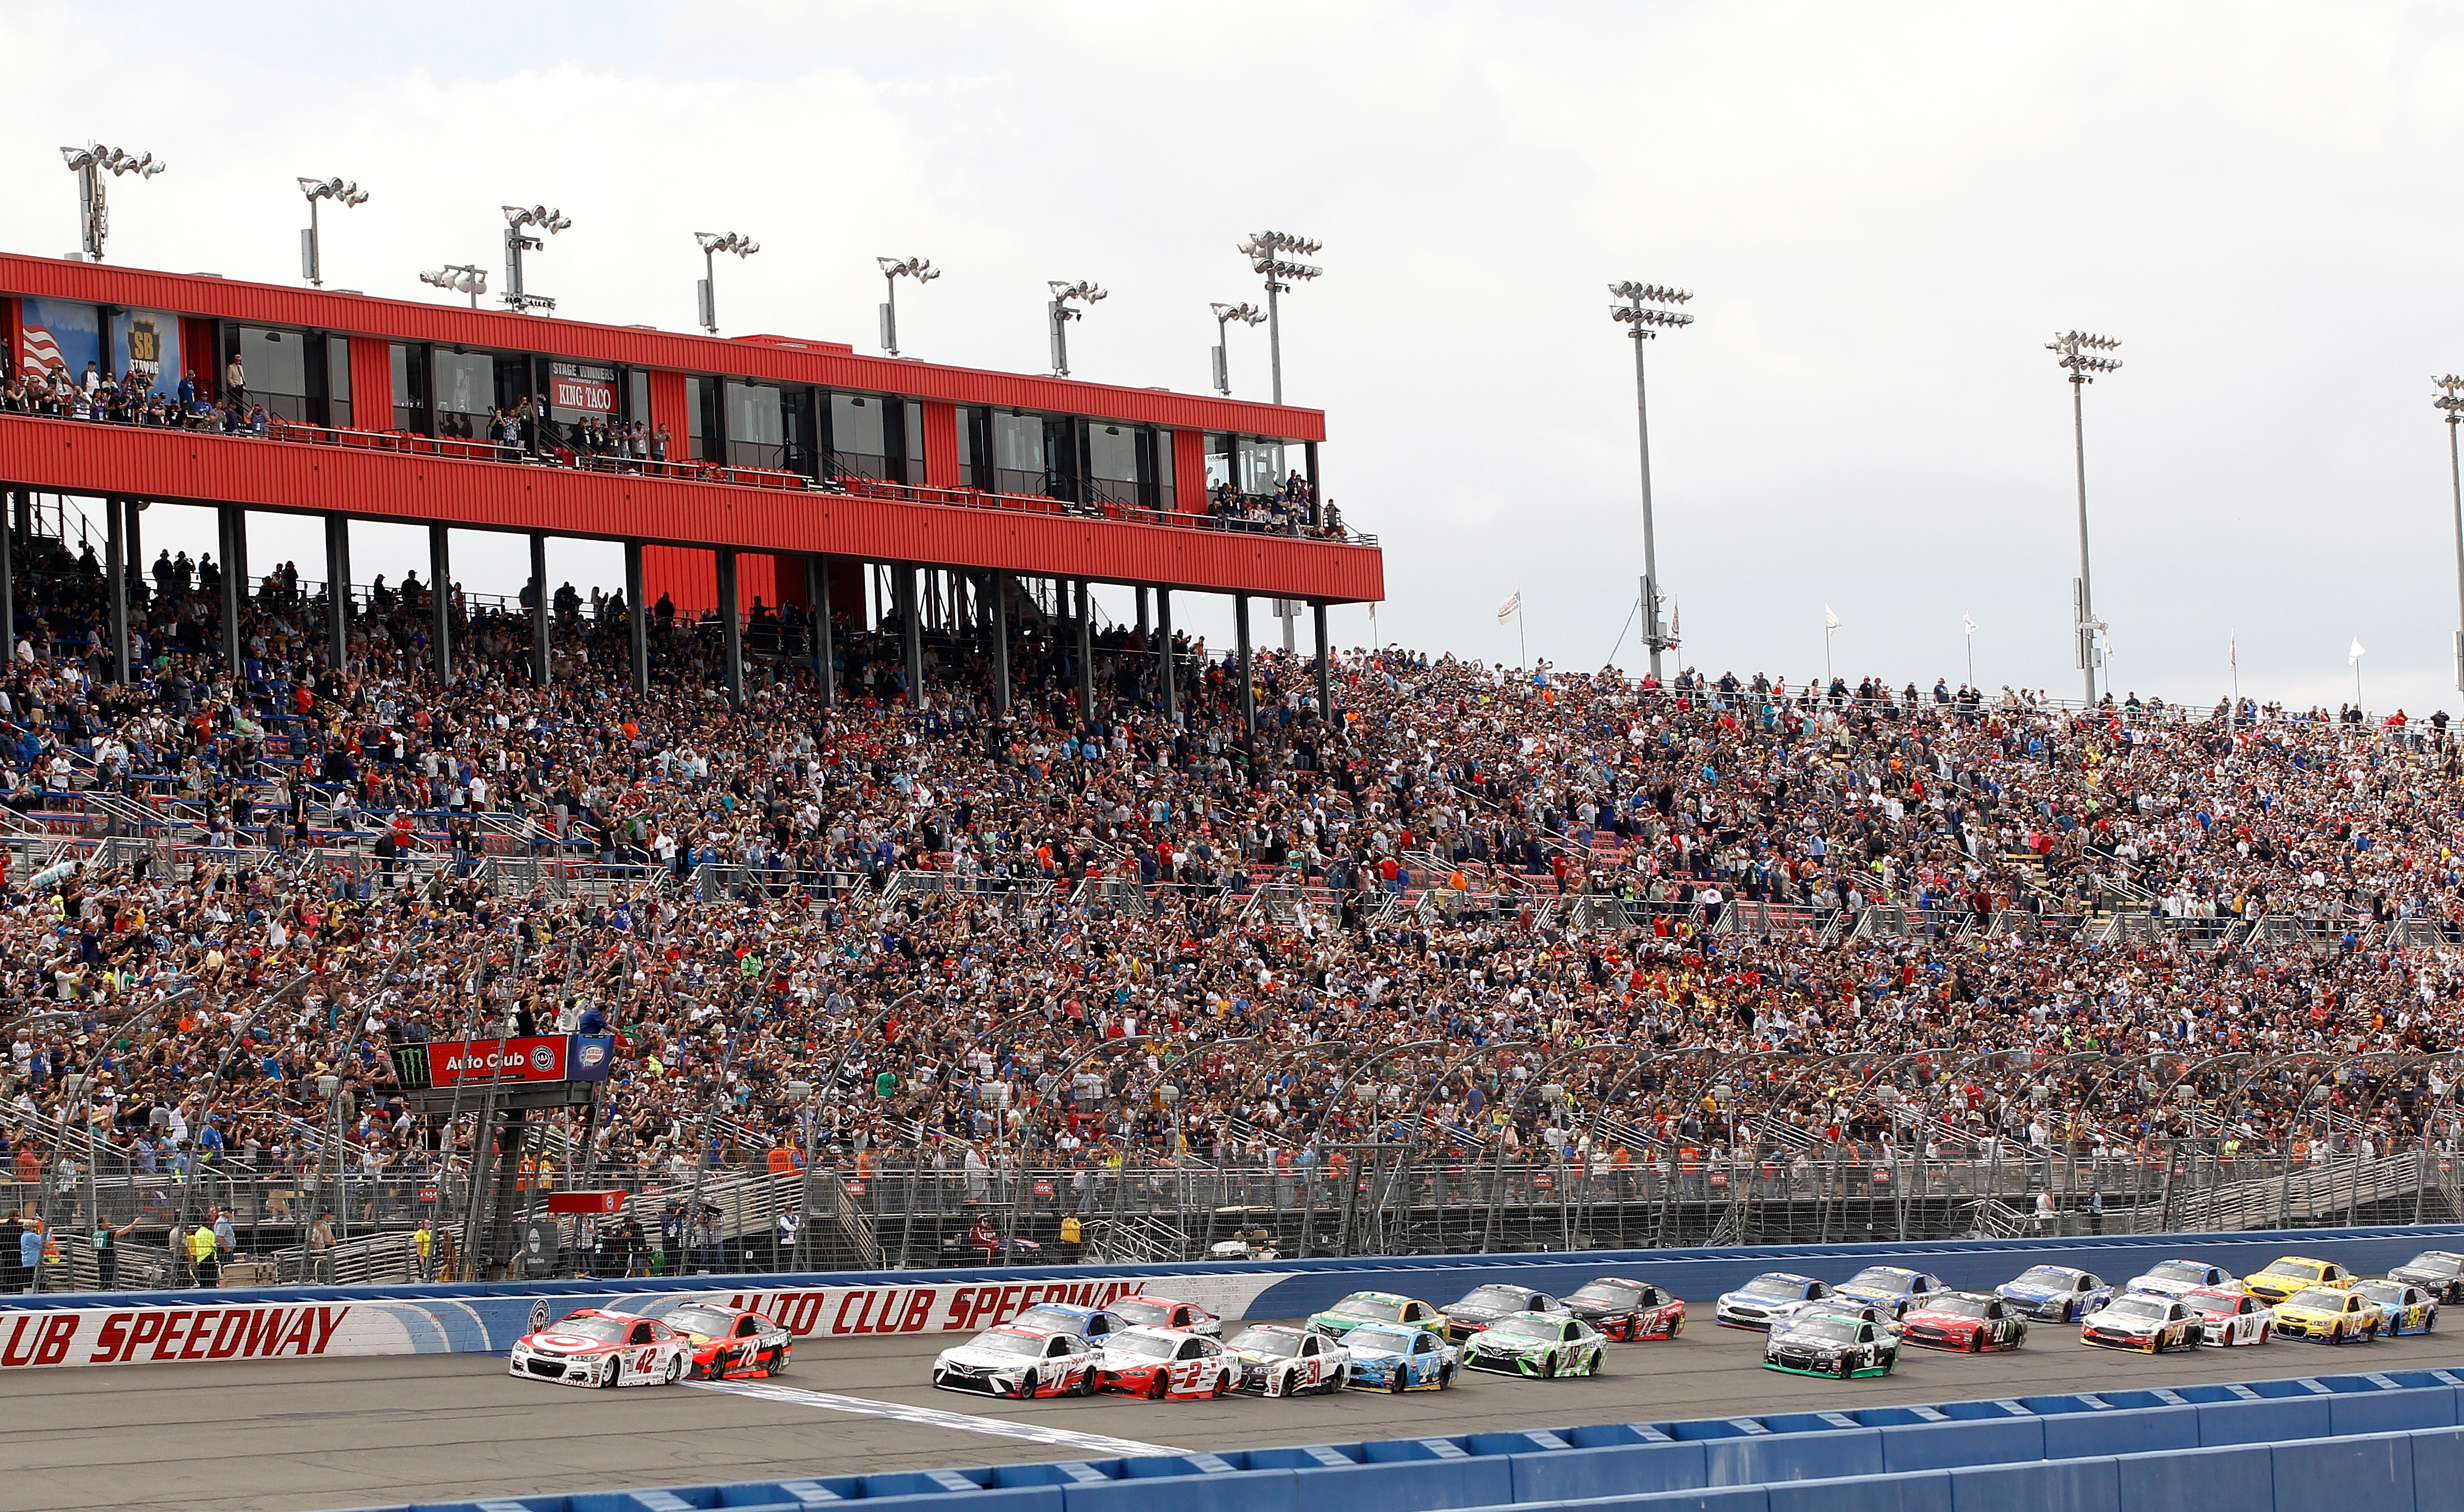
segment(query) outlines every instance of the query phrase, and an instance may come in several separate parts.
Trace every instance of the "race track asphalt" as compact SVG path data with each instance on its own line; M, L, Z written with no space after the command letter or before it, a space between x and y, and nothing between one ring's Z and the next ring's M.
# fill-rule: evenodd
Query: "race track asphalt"
M392 1358L16 1371L0 1380L0 1512L66 1512L143 1505L209 1512L312 1512L409 1501L1097 1457L1100 1446L1048 1442L701 1387L591 1390L511 1378L495 1355L427 1355ZM2042 1326L2017 1353L1969 1358L1910 1350L1894 1378L1841 1384L1760 1369L1762 1336L1697 1325L1676 1342L1613 1345L1609 1371L1598 1379L1545 1382L1479 1375L1444 1392L1186 1403L1092 1401L993 1402L925 1386L929 1357L950 1340L890 1339L803 1345L781 1388L860 1398L892 1412L923 1408L1022 1431L1097 1434L1190 1451L2028 1395L2464 1365L2464 1342L2441 1334L2334 1348L2297 1342L2151 1359L2080 1347L2072 1330Z

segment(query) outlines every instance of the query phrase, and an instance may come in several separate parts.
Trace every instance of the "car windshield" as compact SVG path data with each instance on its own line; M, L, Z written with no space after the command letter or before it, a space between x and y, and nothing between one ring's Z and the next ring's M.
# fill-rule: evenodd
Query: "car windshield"
M1507 1337L1545 1341L1554 1341L1561 1335L1557 1324L1540 1319L1516 1317L1504 1320L1488 1330L1493 1334Z
M1800 1282L1773 1277L1762 1277L1750 1281L1740 1290L1742 1295L1764 1298L1792 1299L1800 1297L1804 1289Z
M2146 1279L2196 1283L2203 1282L2208 1279L2205 1267L2178 1261L2160 1264L2149 1271Z
M2037 1287L2059 1290L2069 1290L2074 1284L2073 1273L2056 1268L2039 1266L2026 1271L2011 1284L2022 1287Z
M2454 1255L2438 1252L2428 1252L2414 1257L2405 1268L2443 1277L2453 1277L2459 1274L2459 1269L2464 1269L2464 1261Z
M2127 1299L2113 1303L2104 1310L2108 1315L2126 1319L2162 1320L2168 1316L2165 1303L2144 1299Z
M708 1337L726 1335L734 1325L734 1316L718 1309L702 1306L687 1306L669 1313L664 1320L671 1327L689 1333Z
M1295 1355L1299 1349L1303 1335L1297 1330L1279 1326L1258 1325L1243 1330L1228 1345L1231 1349L1280 1358Z
M1638 1304L1641 1295L1639 1289L1609 1282L1594 1282L1573 1292L1570 1300L1610 1307L1630 1307Z
M1374 1351L1408 1354L1412 1349L1414 1335L1408 1331L1386 1328L1361 1328L1354 1331L1343 1342L1355 1352Z
M1904 1291L1910 1289L1911 1279L1903 1274L1887 1268L1870 1268L1859 1273L1845 1284L1854 1287L1892 1292Z
M569 1317L555 1323L549 1331L602 1342L622 1343L630 1323L624 1319Z
M1990 1304L1982 1299L1953 1295L1935 1298L1928 1310L1938 1313L1975 1319L1988 1318Z
M1088 1320L1082 1315L1045 1304L1027 1309L1012 1321L1022 1326L1045 1329L1057 1332L1083 1333L1088 1325Z
M2404 1299L2405 1286L2401 1283L2379 1281L2365 1281L2357 1284L2353 1290L2374 1301L2388 1303L2400 1303Z
M989 1353L1028 1357L1040 1357L1045 1347L1044 1341L996 1329L983 1332L973 1341L970 1347Z
M2242 1294L2217 1289L2202 1289L2189 1293L2185 1299L2186 1302L2211 1312L2233 1312L2238 1309Z
M1172 1310L1169 1306L1142 1299L1123 1298L1111 1303L1111 1309L1133 1324L1166 1325L1169 1322Z
M1165 1359L1170 1357L1179 1341L1165 1337L1133 1334L1115 1334L1105 1342L1105 1349L1109 1352L1141 1358Z
M1803 1321L1790 1329L1789 1333L1795 1337L1809 1337L1822 1341L1836 1343L1856 1343L1859 1324L1853 1321L1831 1317L1818 1317Z
M1343 1299L1329 1309L1331 1314L1344 1317L1391 1321L1397 1317L1398 1309L1395 1302L1365 1294L1353 1294Z
M2298 1309L2313 1309L2325 1312L2339 1312L2344 1310L2346 1293L2329 1288L2308 1288L2296 1293L2289 1301L2288 1306Z
M1488 1285L1477 1288L1465 1297L1456 1305L1495 1310L1512 1311L1523 1310L1528 1295L1519 1289L1501 1285Z
M2296 1260L2280 1260L2270 1265L2262 1272L2262 1276L2301 1280L2317 1279L2319 1270L2318 1266L2310 1262Z

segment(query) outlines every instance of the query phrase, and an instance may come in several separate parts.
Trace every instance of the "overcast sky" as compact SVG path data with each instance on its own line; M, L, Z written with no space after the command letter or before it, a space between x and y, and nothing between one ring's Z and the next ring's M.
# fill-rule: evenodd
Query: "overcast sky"
M1322 238L1325 277L1286 303L1287 396L1329 412L1328 492L1387 548L1382 639L1493 659L1518 654L1495 609L1519 588L1531 655L1596 667L1627 623L1640 561L1631 346L1608 317L1607 283L1628 278L1692 288L1694 326L1650 345L1661 576L1682 615L1686 659L1707 671L1819 672L1827 603L1842 674L1960 681L1967 612L1979 681L2078 693L2067 627L2077 558L2070 394L2043 343L2067 326L2120 336L2124 368L2085 394L2097 606L2112 626L2117 687L2186 700L2222 693L2235 638L2244 690L2302 704L2350 698L2355 638L2371 706L2452 707L2457 556L2445 445L2427 379L2464 367L2456 154L2464 129L2464 11L2438 6L1320 5L1293 7L722 3L480 11L405 7L392 22L330 5L76 8L21 0L0 11L16 128L0 156L0 246L55 255L75 246L75 189L54 148L75 136L167 157L166 175L114 185L112 262L286 282L296 276L299 174L356 177L374 198L324 221L329 283L416 299L420 267L497 260L498 204L548 202L574 218L531 273L563 317L690 326L697 230L742 230L764 250L718 272L721 326L872 344L878 254L929 256L947 277L901 300L903 345L926 359L1039 371L1046 278L1094 278L1111 293L1070 336L1081 377L1203 390L1215 301L1258 296L1235 242L1268 227ZM463 535L456 568L472 587L510 589L526 569L518 541ZM362 528L360 572L426 565L412 533ZM252 558L322 562L308 533L265 523ZM1233 336L1235 392L1265 394L1264 330ZM147 542L211 546L210 522L155 509ZM614 578L612 548L558 548L555 576ZM1223 636L1228 615L1187 602L1179 617ZM1345 610L1337 639L1366 642L1369 614Z

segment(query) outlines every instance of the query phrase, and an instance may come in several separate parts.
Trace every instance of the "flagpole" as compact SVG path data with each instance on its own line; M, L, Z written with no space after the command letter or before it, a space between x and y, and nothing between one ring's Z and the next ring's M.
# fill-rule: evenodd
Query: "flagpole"
M1825 634L1825 690L1827 694L1829 685L1835 680L1832 659L1832 637L1835 633L1833 629L1826 624Z
M1965 631L1965 637L1967 656L1968 685L1971 690L1976 686L1973 670L1973 639L1974 630L1971 623Z
M2237 724L2239 698L2238 691L2237 632L2229 633L2229 658L2231 666L2231 678L2233 700L2232 717L2229 721L2229 726Z
M1525 618L1523 609L1519 602L1519 588L1517 591L1518 601L1516 611L1516 621L1518 629L1518 648L1521 663L1525 670L1529 670L1528 644L1525 630Z

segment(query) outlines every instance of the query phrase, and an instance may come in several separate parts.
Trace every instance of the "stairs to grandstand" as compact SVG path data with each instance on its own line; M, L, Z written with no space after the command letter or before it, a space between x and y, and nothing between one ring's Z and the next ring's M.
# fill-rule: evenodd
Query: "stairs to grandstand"
M1175 1263L1188 1258L1189 1237L1181 1228L1154 1214L1126 1214L1094 1223L1086 1240L1089 1260L1093 1263Z
M2166 1226L2182 1232L2313 1226L2376 1203L2422 1197L2434 1190L2453 1211L2454 1178L2450 1158L2415 1150L2368 1161L2353 1158L2328 1161L2270 1176L2236 1182L2171 1198Z
M1971 1238L2008 1238L2021 1236L2031 1232L2031 1221L2026 1213L1995 1198L1980 1198L1963 1205L1969 1216L1969 1230L1966 1236Z
M1072 892L1069 901L1072 907L1104 906L1124 917L1144 918L1153 914L1153 905L1135 877L1103 875L1085 878Z
M412 1282L419 1279L414 1240L411 1232L394 1229L339 1242L321 1251L321 1258L303 1245L277 1249L255 1257L255 1263L269 1267L271 1274L260 1274L256 1279L265 1284L364 1285Z

